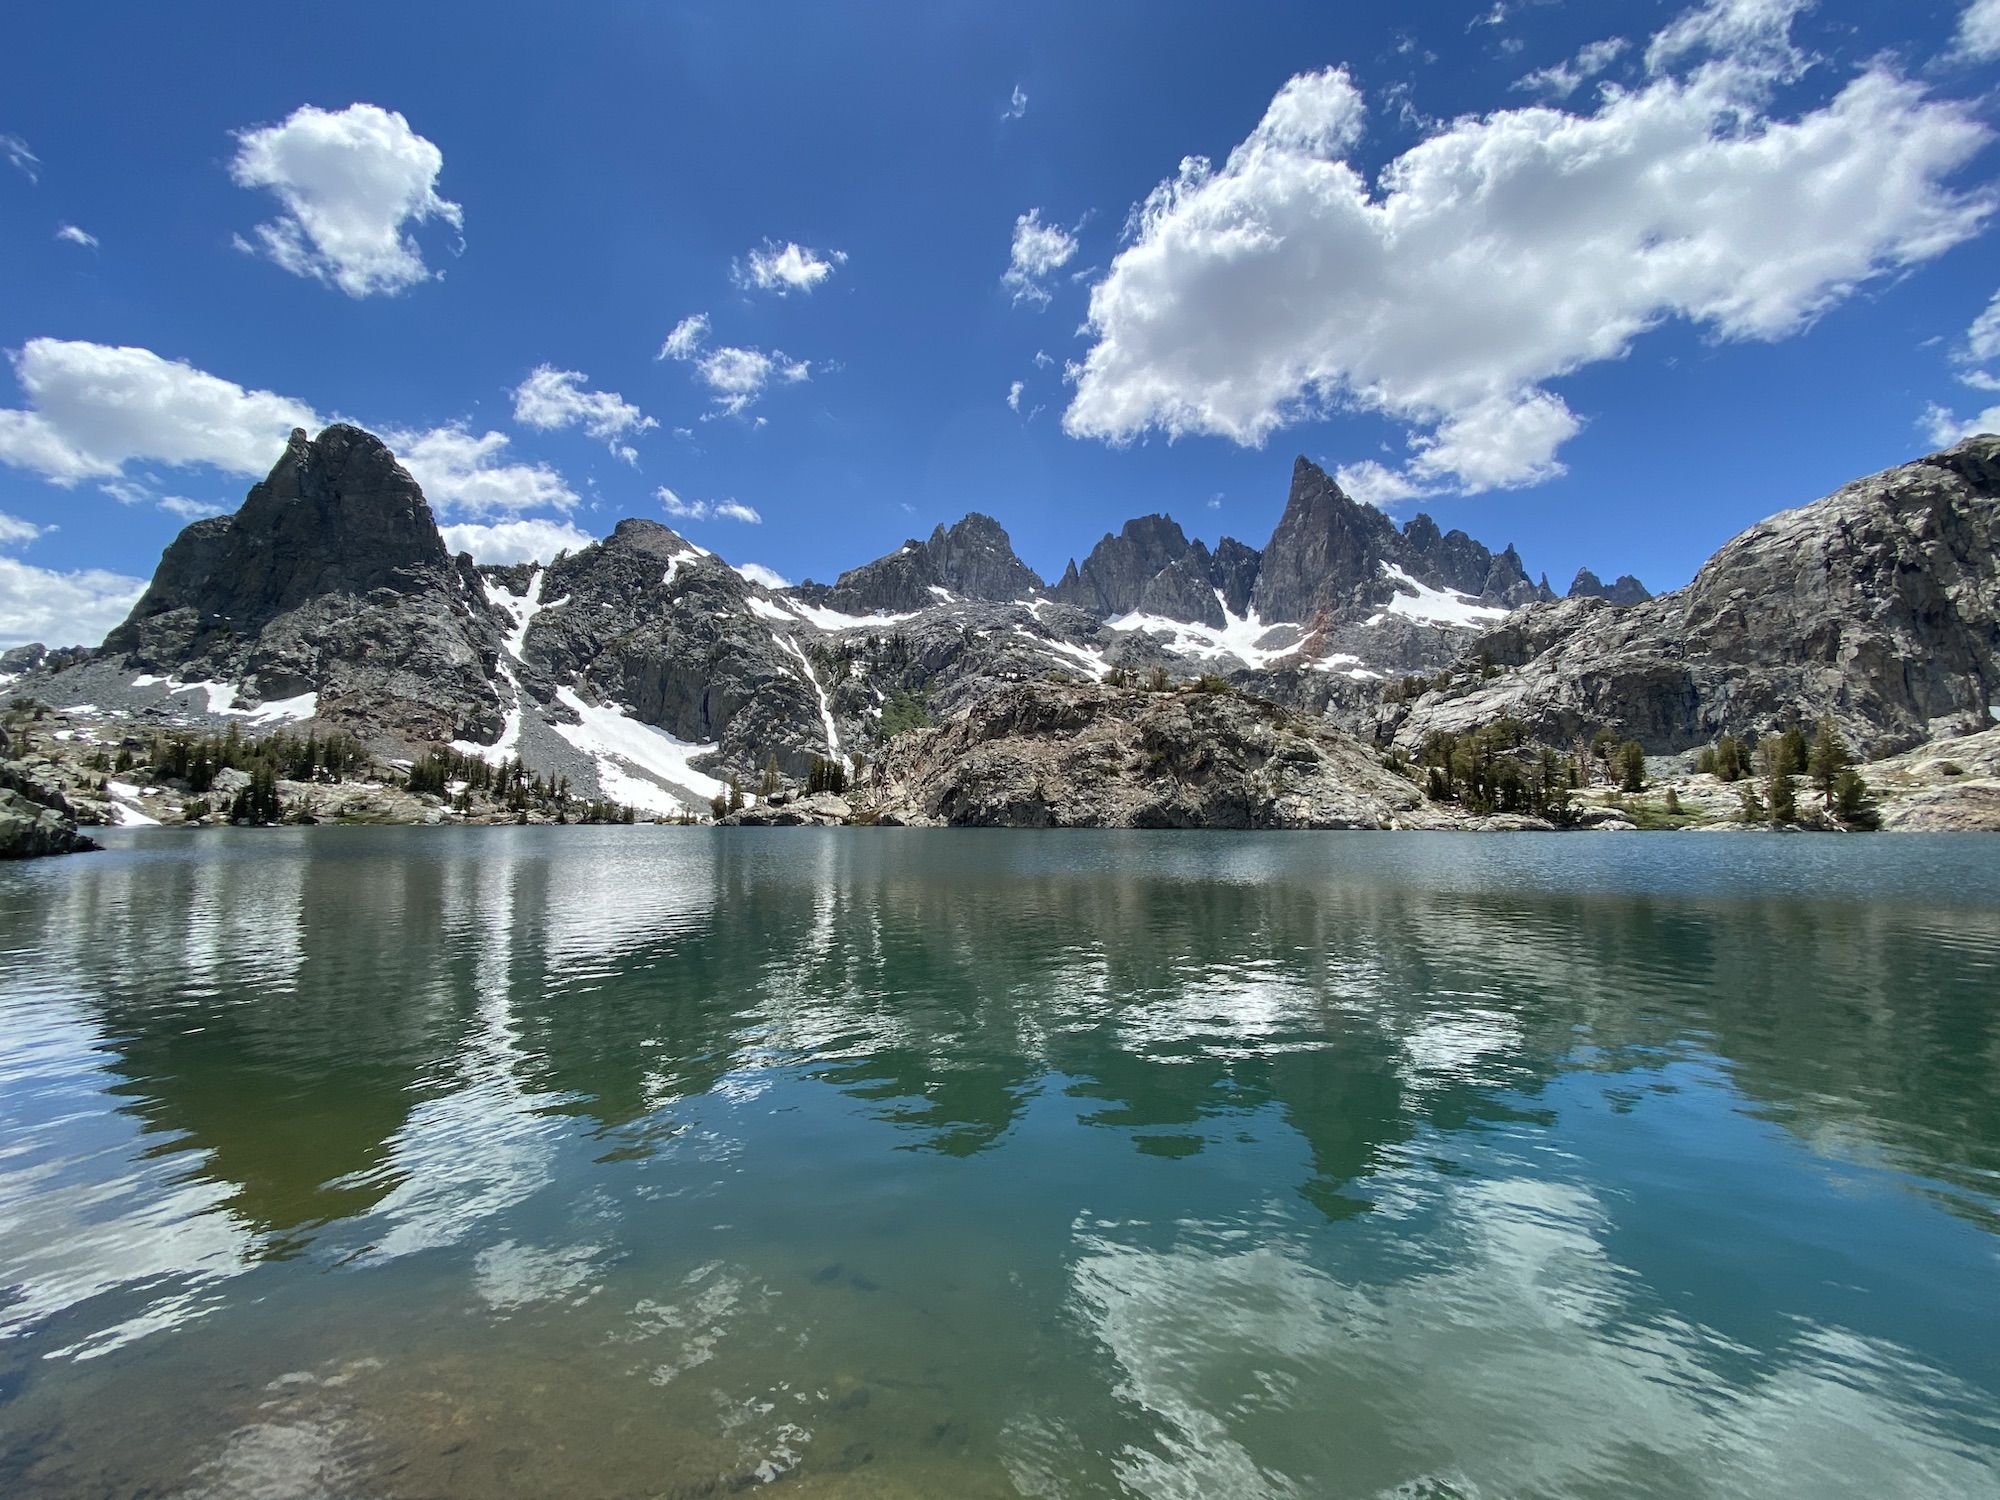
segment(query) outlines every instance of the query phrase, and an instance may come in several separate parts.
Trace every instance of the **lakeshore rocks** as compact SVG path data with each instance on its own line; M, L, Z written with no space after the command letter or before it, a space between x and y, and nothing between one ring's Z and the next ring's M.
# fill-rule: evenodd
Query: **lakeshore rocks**
M871 771L860 798L880 817L915 825L1026 827L1302 829L1469 826L1456 812L1427 802L1412 782L1384 768L1366 748L1342 733L1271 704L1233 692L1166 691L1043 682L995 687L974 697L951 723L899 738Z
M80 833L73 818L63 810L33 800L19 791L0 785L0 859L18 859L88 851L100 847L95 841Z

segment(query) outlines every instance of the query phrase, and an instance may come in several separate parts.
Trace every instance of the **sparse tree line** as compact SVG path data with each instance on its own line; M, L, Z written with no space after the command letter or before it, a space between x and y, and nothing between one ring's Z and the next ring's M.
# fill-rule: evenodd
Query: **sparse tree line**
M1413 765L1392 749L1383 764L1421 783L1431 800L1454 802L1477 814L1523 813L1564 827L1576 821L1573 793L1601 783L1622 795L1646 791L1649 777L1643 743L1601 728L1566 754L1530 742L1520 721L1507 717L1468 733L1434 732L1426 737ZM1696 756L1696 772L1742 785L1737 816L1743 823L1785 827L1801 822L1800 780L1819 802L1822 813L1848 828L1873 828L1880 822L1867 785L1830 715L1820 719L1810 739L1799 723L1749 742L1726 733ZM1686 816L1678 789L1667 787L1660 811L1667 820Z
M438 746L410 767L405 784L410 793L452 797L454 810L464 815L472 812L475 793L525 818L531 810L553 815L556 823L634 823L637 817L632 807L606 799L575 799L568 776L531 773L518 758L495 765L482 758Z

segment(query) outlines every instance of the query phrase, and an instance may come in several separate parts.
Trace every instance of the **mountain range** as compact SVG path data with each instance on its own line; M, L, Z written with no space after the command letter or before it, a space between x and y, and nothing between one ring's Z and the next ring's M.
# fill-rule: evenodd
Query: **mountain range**
M1000 522L976 513L821 583L774 589L659 522L628 518L602 540L543 565L481 566L446 549L421 489L378 437L336 424L314 437L299 429L235 515L196 522L175 538L133 614L94 651L12 651L0 666L51 700L146 721L315 725L352 732L384 756L414 757L439 744L495 762L516 760L652 814L702 808L732 780L750 785L773 760L783 778L804 779L816 761L878 760L895 727L962 716L977 699L1043 684L1146 678L1223 680L1259 699L1384 747L1511 717L1552 744L1608 728L1662 754L1831 713L1858 752L1888 754L1956 726L1988 724L2000 678L2000 438L1975 438L1759 524L1724 546L1686 588L1654 598L1629 574L1607 586L1586 569L1560 600L1509 545L1498 551L1419 514L1400 526L1300 457L1278 526L1261 549L1227 537L1211 548L1163 514L1133 519L1047 583L1017 557Z

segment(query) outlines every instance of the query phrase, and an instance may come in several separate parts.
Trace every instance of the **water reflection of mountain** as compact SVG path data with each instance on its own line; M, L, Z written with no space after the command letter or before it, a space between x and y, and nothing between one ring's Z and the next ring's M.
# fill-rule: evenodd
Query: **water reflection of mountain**
M487 830L448 835L322 832L207 841L196 858L122 856L35 890L47 906L9 918L66 941L65 963L100 1029L118 1094L158 1150L190 1154L246 1223L278 1236L380 1205L424 1158L407 1133L439 1101L463 1092L479 1110L586 1123L611 1155L638 1149L665 1117L749 1071L792 1068L842 1091L907 1146L965 1157L1001 1146L1037 1096L1069 1097L1087 1127L1128 1131L1138 1151L1191 1153L1264 1111L1284 1119L1309 1149L1305 1196L1334 1217L1367 1204L1366 1180L1423 1134L1504 1126L1566 1070L1643 1071L1692 1053L1717 1055L1738 1089L1795 1132L1890 1158L1969 1189L1998 1167L2000 1029L1988 1000L2000 922L1976 912L1927 923L1908 908L1380 881L1368 841L771 835L731 838L661 829L656 837Z

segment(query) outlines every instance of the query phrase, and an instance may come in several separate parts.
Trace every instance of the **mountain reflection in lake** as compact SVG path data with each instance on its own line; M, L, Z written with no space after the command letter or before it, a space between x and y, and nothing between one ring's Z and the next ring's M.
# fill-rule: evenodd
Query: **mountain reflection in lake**
M766 1479L824 1496L1991 1495L2000 1482L2000 847L1977 839L1669 837L335 829L120 836L110 853L0 870L0 1494L684 1496Z

